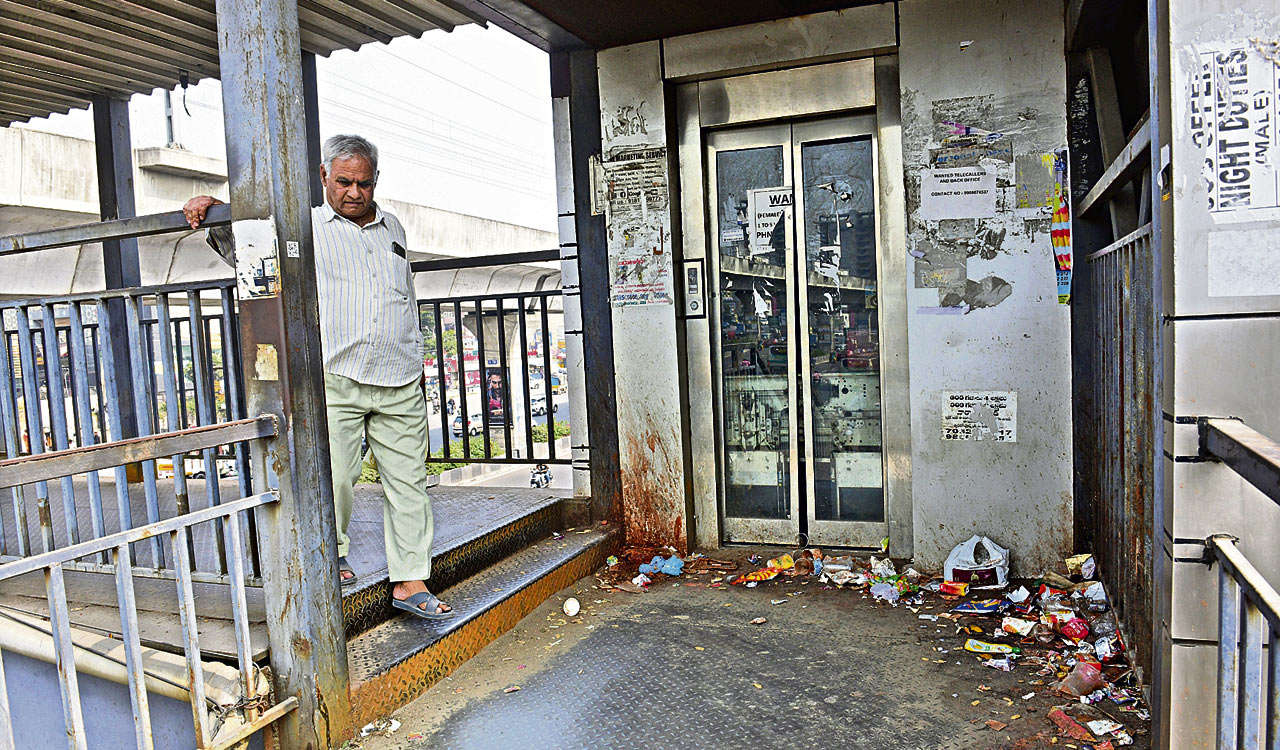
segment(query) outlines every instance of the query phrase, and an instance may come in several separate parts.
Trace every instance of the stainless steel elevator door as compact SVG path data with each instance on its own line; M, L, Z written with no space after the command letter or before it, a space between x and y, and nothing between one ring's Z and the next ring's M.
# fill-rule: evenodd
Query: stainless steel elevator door
M877 303L878 257L873 117L854 116L713 131L706 138L707 209L717 304L713 305L713 367L721 459L722 536L727 541L789 544L799 541L838 546L877 546L887 533L882 447L879 351L881 336Z

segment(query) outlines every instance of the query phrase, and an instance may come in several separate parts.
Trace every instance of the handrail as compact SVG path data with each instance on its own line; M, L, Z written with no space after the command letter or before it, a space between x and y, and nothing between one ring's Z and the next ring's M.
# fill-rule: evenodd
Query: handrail
M0 461L0 489L105 469L142 461L164 458L242 441L275 436L277 432L276 418L271 414L258 417L103 443L48 453L28 455Z
M1199 417L1198 421L1200 456L1220 460L1276 503L1280 505L1280 445L1266 436L1252 429L1238 419Z
M1077 215L1083 216L1106 201L1122 188L1126 182L1133 178L1143 165L1142 157L1150 151L1151 132L1144 119L1124 148L1082 200L1078 204Z
M1148 222L1134 231L1120 238L1099 250L1091 253L1086 256L1086 261L1092 261L1129 246L1151 236L1152 234L1152 223Z
M1211 559L1215 560L1223 565L1224 571L1231 575L1241 586L1243 594L1251 600L1274 629L1280 630L1280 593L1268 583L1265 577L1248 560L1236 545L1236 539L1230 535L1216 534L1205 540L1206 552L1212 555Z
M179 211L97 222L34 232L0 237L0 256L10 255L82 244L141 237L183 231L193 231L183 212ZM229 204L217 204L209 207L205 220L199 224L201 228L226 226L231 224L231 210Z
M189 512L185 514L76 544L23 558L0 565L0 581L54 565L92 555L188 528L197 524L228 517L234 514L278 501L274 490Z
M1236 537L1216 533L1205 540L1205 562L1220 564L1218 579L1218 637L1216 747L1226 750L1258 750L1277 746L1280 741L1280 719L1276 713L1280 704L1280 657L1276 650L1280 640L1280 595L1236 547ZM1269 671L1269 691L1263 689ZM1269 653L1264 651L1269 641Z
M234 277L202 281L111 289L57 296L0 300L0 309L10 309L48 305L60 305L78 302L95 302L110 299L122 299L130 297L144 297L195 292L212 290L233 289L237 286ZM155 318L143 318L143 322L154 322Z

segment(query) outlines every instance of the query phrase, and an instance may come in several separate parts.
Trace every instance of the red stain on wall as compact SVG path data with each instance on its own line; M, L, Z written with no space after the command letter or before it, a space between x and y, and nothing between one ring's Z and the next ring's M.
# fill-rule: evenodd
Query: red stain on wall
M673 432L665 433L649 423L640 430L629 434L624 438L621 454L622 504L626 544L651 547L672 546L682 555L689 550L684 518L684 489L680 477L679 435Z

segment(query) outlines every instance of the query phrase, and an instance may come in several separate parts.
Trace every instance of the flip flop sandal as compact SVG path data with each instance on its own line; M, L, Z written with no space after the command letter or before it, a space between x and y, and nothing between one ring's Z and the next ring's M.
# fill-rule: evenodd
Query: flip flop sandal
M455 615L456 611L452 609L443 613L434 611L443 603L435 595L429 592L420 592L402 600L393 598L392 607L406 611L424 619L437 620L447 619ZM427 609L421 608L422 603L427 603Z
M338 557L338 561L339 580L340 586L347 586L353 584L357 580L356 575L354 570L345 557ZM341 573L346 572L351 573L351 577L343 577Z

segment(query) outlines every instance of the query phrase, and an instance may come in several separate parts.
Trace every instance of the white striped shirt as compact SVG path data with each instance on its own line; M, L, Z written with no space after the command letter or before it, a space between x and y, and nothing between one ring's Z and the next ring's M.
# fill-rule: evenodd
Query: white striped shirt
M312 227L321 338L325 372L349 378L363 384L381 386L404 386L422 375L422 342L410 263L396 254L391 243L407 247L406 232L396 217L375 206L375 219L362 227L336 213L328 203L312 209ZM211 231L211 237L221 244L226 236Z

